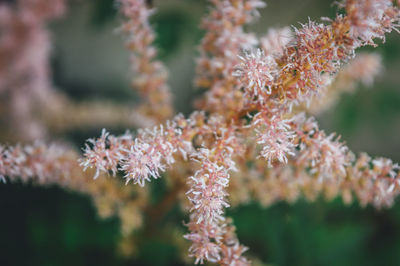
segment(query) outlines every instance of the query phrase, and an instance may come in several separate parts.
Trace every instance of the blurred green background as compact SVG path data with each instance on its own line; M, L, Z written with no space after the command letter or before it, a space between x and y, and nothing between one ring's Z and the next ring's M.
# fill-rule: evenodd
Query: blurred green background
M227 214L233 217L241 242L250 247L250 252L266 263L276 265L400 265L400 202L389 210L376 210L370 207L362 208L356 203L346 206L338 199L329 203L319 200L312 203L302 200L292 205L280 203L264 210L256 203L229 210ZM99 218L88 197L54 187L44 188L18 184L0 184L0 206L2 213L0 220L0 265L180 265L178 250L165 239L152 237L140 244L137 257L127 258L119 255L116 249L120 235L118 218L103 220ZM128 52L124 49L123 38L114 31L121 21L112 0L72 1L68 15L50 25L54 41L52 61L55 85L77 101L105 99L132 106L138 99L129 86L130 75ZM374 156L384 156L400 162L400 65L400 34L393 33L388 36L386 43L373 50L382 55L385 69L371 88L359 88L356 93L342 97L338 105L318 118L322 128L329 132L338 132L354 152L365 151ZM157 44L160 51L160 57L170 69L170 84L174 93L174 102L178 111L188 114L192 111L191 101L198 93L193 86L194 62L196 47L203 34L198 27L202 15L207 10L205 1L195 0L154 0L153 5L158 9L152 21L158 35ZM323 16L334 16L336 11L329 0L269 0L267 9L261 10L262 18L248 29L262 35L271 27L293 25ZM59 138L69 139L81 147L85 139L99 134L99 127L81 132L68 132ZM165 224L171 223L183 226L181 221L187 221L187 217L175 208L166 218ZM118 133L124 129L114 128L111 132ZM154 181L151 186L163 185Z

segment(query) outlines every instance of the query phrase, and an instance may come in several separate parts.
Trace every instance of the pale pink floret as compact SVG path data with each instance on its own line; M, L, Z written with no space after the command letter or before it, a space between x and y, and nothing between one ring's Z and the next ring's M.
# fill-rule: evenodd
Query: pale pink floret
M231 168L231 155L230 149L220 151L224 156L220 163L224 163L229 169L224 167L209 159L217 154L217 150L210 150L203 148L195 156L195 161L201 162L201 168L196 172L194 176L190 177L188 183L190 187L187 193L189 201L192 203L190 221L188 225L190 232L185 238L192 241L192 245L190 249L191 256L196 257L196 263L201 263L205 260L212 262L220 261L221 257L222 235L224 234L226 224L224 214L224 209L229 206L226 200L227 193L225 190L229 183L230 176L228 172ZM220 141L225 141L232 142L233 140L228 135L221 137Z
M351 15L351 20L352 26L350 29L350 35L357 41L357 45L363 45L370 44L374 45L373 39L378 38L384 40L385 33L389 32L393 29L398 29L399 16L398 11L392 9L392 0L360 0L358 1L346 1L354 5L353 12Z
M223 209L230 206L229 205L224 198L228 195L223 189L228 185L229 179L229 175L225 169L219 166L214 163L208 162L206 167L196 172L194 176L190 177L190 181L191 189L187 192L189 200L193 203L192 211L194 211L198 214L196 223L199 223L204 220L210 222L224 219L223 214L224 213Z
M212 231L210 228L203 228L202 229L203 224L196 226L202 228L198 231L195 230L191 230L192 233L183 236L188 240L192 241L192 245L190 246L189 250L191 256L196 257L195 264L203 264L204 260L212 262L216 262L220 260L220 253L221 249L217 243L213 241L211 241L207 232ZM190 225L189 223L189 229L193 229Z
M287 119L283 119L276 115L273 115L271 118L263 117L261 113L254 116L253 125L257 133L257 144L261 144L262 148L260 155L266 159L269 167L271 167L273 162L277 160L282 163L287 163L288 161L287 155L293 156L295 155L294 151L295 145L293 142L296 136L294 130L293 132L289 124L291 121Z
M18 145L13 147L1 147L0 152L0 180L5 182L5 177L11 181L20 180L24 182L33 181L40 184L48 184L61 181L61 177L67 177L68 173L71 169L71 161L61 159L66 155L67 151L62 145L46 145L41 142L35 142L35 144L23 146Z
M393 163L392 160L385 158L377 158L372 161L373 166L373 170L375 173L379 173L380 177L388 177L394 179L396 176L396 171L400 170L400 168L398 164L397 163Z
M157 55L157 49L152 44L155 38L155 34L149 22L149 18L154 12L146 0L119 0L121 6L120 8L122 13L127 19L120 29L128 35L126 44L131 52L130 57L132 69L135 74L131 84L137 89L144 100L139 109L139 110L149 121L156 122L163 122L172 115L172 100L169 87L166 82L168 75L165 67L163 63L156 59Z
M318 140L321 142L319 144L321 148L321 153L318 163L320 167L320 171L323 173L327 173L328 176L334 173L344 176L346 173L345 167L351 164L352 155L348 153L349 151L347 146L340 142L338 138L333 134Z
M373 165L371 173L372 175L371 179L375 180L375 188L376 186L373 202L375 206L380 207L384 206L388 207L393 205L395 197L398 195L398 190L400 186L399 177L399 172L400 168L398 164L392 162L392 160L385 158L378 158L372 161L372 165Z
M127 156L126 158L122 159L120 169L126 173L125 176L127 184L131 179L134 184L138 184L143 187L146 180L150 182L151 181L150 176L156 179L160 177L160 171L165 171L165 165L161 161L162 157L160 152L154 147L147 143L140 142L137 138L134 143L130 150L126 150Z
M134 184L138 184L143 187L146 180L151 181L150 177L156 179L160 177L160 172L164 172L169 165L175 163L174 155L177 151L177 149L168 139L173 140L175 145L183 144L184 141L180 138L181 131L177 130L175 122L168 122L166 131L162 125L151 130L140 131L139 136L135 139L135 143L130 148L130 150L125 150L126 155L121 160L121 170L126 173L124 177L129 181L132 180ZM180 149L181 153L185 156L186 154L183 149Z
M117 171L117 167L118 163L121 158L122 154L121 154L123 146L122 145L117 138L111 135L103 128L100 138L96 139L88 139L88 144L85 145L84 152L84 158L80 161L80 165L84 167L84 171L88 168L96 168L95 176L94 177L95 179L99 176L100 172L106 172L111 171L114 176Z
M24 165L20 171L20 176L25 179L32 177L38 177L38 183L45 183L48 181L52 181L53 175L62 173L56 171L69 170L66 166L62 164L59 160L64 154L66 150L60 145L49 145L39 142L32 145L28 145L23 148L24 157L25 157Z
M178 150L177 146L184 157L189 150L188 143L181 136L182 132L178 128L176 122L167 122L166 131L163 126L155 127L151 130L139 130L138 135L134 140L132 135L128 133L117 137L110 134L103 129L101 136L97 139L89 139L84 150L84 158L80 160L80 165L84 167L84 171L88 168L95 168L96 172L94 177L97 178L100 172L111 172L114 176L120 170L125 173L126 182L133 181L134 184L138 184L144 187L145 180L150 181L151 176L156 179L160 177L160 172L164 172L168 166L175 162L174 155Z
M308 132L308 136L300 146L300 152L296 160L297 164L310 167L310 173L317 173L322 178L330 178L334 176L340 176L342 177L346 175L346 167L349 166L354 159L354 155L349 151L348 147L339 141L339 138L332 134L328 136L317 128L313 128Z
M148 130L144 133L147 135L145 138L160 154L166 164L170 165L174 163L175 161L173 154L177 152L177 148L169 141L167 141L167 138L170 137L170 139L175 140L174 144L178 144L183 141L180 139L181 131L178 130L176 124L173 122L167 121L167 127L165 132L162 124L158 127L154 127L153 131Z
M241 84L245 89L250 98L255 98L261 103L266 100L266 95L271 94L271 87L273 84L277 71L277 65L273 57L269 56L265 56L264 52L259 49L251 52L245 52L243 56L239 56L241 63L236 67L237 71L233 75L238 77Z
M243 254L245 252L249 249L248 248L242 245L235 239L227 246L223 249L222 250L222 255L223 253L221 264L222 265L243 266L247 266L251 265L251 262L244 257Z
M203 264L204 260L212 262L218 262L221 258L221 243L222 237L225 232L224 226L218 223L203 220L199 223L195 222L197 213L192 213L190 219L192 220L186 225L191 233L184 235L184 238L191 241L192 243L189 249L190 255L191 256L196 258L195 264Z

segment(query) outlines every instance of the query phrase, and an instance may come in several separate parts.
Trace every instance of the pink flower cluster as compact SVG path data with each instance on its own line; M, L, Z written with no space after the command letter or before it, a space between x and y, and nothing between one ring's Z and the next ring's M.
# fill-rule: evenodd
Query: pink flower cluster
M260 101L261 105L267 98L266 94L271 94L271 87L274 83L274 80L277 73L277 64L272 56L265 56L263 50L259 49L254 52L245 52L245 57L239 56L241 63L237 66L238 70L233 75L239 77L241 84L246 90L244 96L249 99Z
M14 129L13 134L22 139L34 140L45 136L45 130L38 120L32 115L37 112L38 106L45 105L53 106L54 93L51 89L51 84L49 58L51 47L49 32L45 27L45 23L62 15L66 9L65 4L66 0L56 0L52 1L40 0L21 0L11 4L3 1L0 6L0 95L8 100L1 103L8 109L8 116L12 117L10 124Z
M69 154L68 150L59 145L46 145L40 142L37 142L32 145L8 147L0 146L0 180L5 181L5 177L7 177L12 181L20 180L23 182L33 181L36 183L41 184L62 183L62 179L68 177L72 165L70 160L68 160ZM55 178L55 176L59 177L61 178Z
M244 50L250 50L258 44L258 41L254 34L244 32L243 26L254 21L259 14L257 9L267 6L264 2L259 0L238 1L210 0L212 7L209 14L203 19L201 27L207 31L201 43L200 49L200 56L197 60L197 73L196 84L200 87L209 89L206 93L203 99L199 100L196 105L200 108L204 110L220 113L227 109L235 113L236 103L238 100L243 99L241 94L238 91L239 85L236 78L232 74L236 71L239 61L237 56Z
M138 184L144 186L145 180L150 181L150 177L157 179L166 168L176 162L174 157L178 153L185 160L194 151L190 141L197 132L207 129L205 128L197 127L197 123L204 123L204 113L194 113L187 120L181 115L177 115L173 120L167 121L165 126L161 125L150 130L149 129L141 130L140 129L135 139L130 132L117 137L110 134L103 129L102 134L99 139L89 139L84 150L84 157L80 162L84 169L95 167L96 171L95 178L102 172L110 172L114 175L120 170L125 173L126 182L133 181L134 184Z
M101 137L97 139L89 139L84 150L85 159L81 159L81 164L85 169L95 167L96 171L95 178L98 178L100 172L110 172L114 175L120 170L126 173L125 177L127 183L132 180L134 184L138 184L144 187L145 180L150 181L150 177L157 179L161 172L165 171L167 165L174 163L173 155L177 150L167 138L174 138L173 143L181 133L171 125L168 129L169 131L165 132L162 126L151 131L141 131L135 140L132 135L128 133L124 135L117 137L111 135L103 129Z
M146 101L139 107L139 111L146 117L154 122L162 122L171 117L173 110L170 89L166 83L167 77L167 72L163 63L156 59L157 53L156 49L152 44L155 38L155 35L149 23L149 18L155 10L147 8L146 0L117 0L121 5L121 12L127 19L120 29L128 35L126 44L131 53L132 70L136 75L132 81L133 85Z
M200 169L196 171L194 175L190 177L188 183L190 188L187 192L188 198L192 205L189 226L190 234L185 235L185 238L193 242L189 250L196 259L196 263L201 263L205 260L212 262L218 262L223 258L228 259L221 255L222 249L231 254L231 247L226 244L224 237L229 227L224 216L224 208L230 207L226 198L228 195L225 189L228 187L230 176L229 171L236 170L235 162L232 159L235 148L239 148L237 141L232 132L226 131L222 131L220 136L216 139L217 143L212 149L202 148L193 155L194 159L200 163ZM215 120L210 122L215 124L210 126L221 125L219 119L214 117ZM236 260L241 260L241 252ZM239 245L236 239L235 248Z
M394 2L390 0L368 0L358 1L352 0L354 1L346 1L339 4L341 6L345 8L350 14L350 22L351 24L350 35L355 42L356 47L368 44L375 45L373 39L379 38L385 40L385 33L391 32L394 29L398 31L399 23L398 21L399 17L398 10L392 8Z
M295 138L295 132L291 130L290 120L284 119L274 116L269 119L266 117L262 117L262 113L259 113L254 116L252 126L257 128L255 130L257 133L257 144L261 144L262 148L260 155L265 158L269 166L271 167L273 161L277 160L282 163L287 163L288 161L287 155L295 156L294 150L295 148L294 140Z
M287 28L271 31L260 40L254 34L245 32L244 27L259 15L257 9L266 5L261 0L210 0L211 8L201 24L206 33L199 48L200 56L197 61L196 85L207 90L196 105L199 109L186 118L180 114L169 120L173 112L163 64L156 59L156 50L152 43L155 37L148 20L153 11L147 7L145 0L120 0L120 11L127 19L120 29L128 35L127 46L130 50L133 69L137 76L132 81L144 98L144 103L138 110L141 114L160 124L150 129L140 129L135 136L129 132L120 136L114 136L103 130L99 138L88 140L79 163L85 170L92 167L95 179L102 174L123 175L126 181L144 187L145 183L163 176L169 177L173 194L166 197L157 210L146 210L155 219L177 200L182 199L182 207L189 212L188 232L184 237L191 242L189 251L196 263L214 262L223 265L249 265L250 261L242 255L248 249L239 243L232 220L225 216L225 210L234 202L244 202L254 198L266 205L278 200L294 201L301 195L313 200L321 192L328 198L341 194L345 202L350 202L354 194L363 205L372 203L377 207L390 206L400 191L400 170L398 165L385 158L370 159L365 153L357 157L333 134L327 134L318 127L316 120L302 112L318 96L328 95L330 84L334 83L335 75L346 62L354 57L355 49L365 45L375 45L374 38L384 39L386 33L399 28L400 9L391 0L344 0L339 5L346 12L332 20L324 19L327 24L310 21L292 32ZM29 180L37 177L39 183L59 182L68 176L74 156L60 148L51 148L39 143L31 146L0 147L0 178ZM101 178L82 189L75 183L68 186L92 194L103 214L119 212L126 233L141 224L140 210L144 209L145 196L138 195L138 200L132 200L132 192L125 187L120 194L116 182L109 186ZM352 82L356 79L369 83L368 74L376 70L360 65L365 68L344 78ZM365 60L379 66L379 60L370 58ZM125 199L133 210L121 207ZM36 12L36 7L49 8L45 5L27 6ZM41 0L30 0L25 3L37 3Z
M214 262L224 265L245 265L249 263L241 254L247 249L240 245L231 228L230 221L224 217L224 208L229 207L227 191L232 171L243 167L237 167L237 161L254 160L254 153L265 159L272 172L276 169L288 169L285 165L292 166L295 170L281 172L278 176L286 177L270 188L283 184L292 189L311 185L310 191L320 191L320 187L331 186L330 195L340 188L346 191L345 184L356 158L334 134L327 135L319 129L314 119L296 113L293 108L304 102L310 102L313 96L325 93L321 88L329 84L324 77L335 74L342 64L353 57L355 48L372 43L368 38L383 38L383 33L396 28L400 12L388 1L380 0L344 1L347 16L338 15L328 26L310 21L294 31L293 37L282 38L282 34L271 33L264 38L265 52L257 48L258 41L254 41L253 35L244 33L243 24L252 21L257 14L256 8L265 6L259 1L221 1L215 0L208 16L202 23L207 32L200 47L201 56L198 60L198 85L209 89L204 98L197 103L199 108L209 112L208 117L203 114L194 113L201 119L188 118L184 127L177 126L180 122L174 122L172 128L167 125L165 135L161 126L152 134L139 134L129 149L121 148L122 156L118 159L127 178L141 185L151 177L155 178L178 158L171 157L184 142L188 147L187 152L201 167L189 178L187 195L191 206L188 226L190 233L184 237L193 242L189 250L196 259L195 263ZM378 181L368 193L377 203L389 202L392 197L384 198L376 189L391 193L396 190L391 186L385 186L386 182ZM387 163L393 177L398 173L397 166ZM373 181L376 175L388 171L383 166L370 177ZM373 6L381 10L376 12L368 11ZM360 29L362 22L370 26ZM358 188L348 182L354 192ZM235 57L244 50L244 56ZM289 173L299 177L284 176ZM90 155L91 150L87 149L85 153ZM193 125L188 131L187 125Z
M216 262L220 260L220 253L221 247L217 244L222 240L222 236L224 229L219 225L225 221L223 208L230 207L226 200L227 193L225 190L229 183L229 173L225 168L208 160L207 155L200 154L198 159L203 159L201 169L196 171L195 175L189 178L190 189L187 193L190 202L193 204L191 217L191 221L188 226L191 232L184 237L192 242L190 250L196 258L196 263L200 262L203 263L204 259L212 262ZM203 150L199 153L209 153L209 150Z

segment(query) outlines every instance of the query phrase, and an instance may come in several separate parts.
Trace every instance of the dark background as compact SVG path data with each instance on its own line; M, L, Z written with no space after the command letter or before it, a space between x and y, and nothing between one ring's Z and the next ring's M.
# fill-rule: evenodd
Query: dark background
M301 200L292 205L280 203L265 209L254 203L227 211L233 217L241 242L248 246L250 251L265 263L277 265L400 265L400 203L395 204L390 210L376 210L371 207L362 208L356 203L346 207L339 198L329 203L320 199L312 203ZM135 257L124 257L118 253L117 248L120 232L118 218L103 220L99 218L88 197L55 187L45 188L19 184L0 184L0 265L179 265L179 254L177 248L161 237L152 237L142 242ZM130 75L128 54L123 45L123 38L114 31L121 20L116 14L116 7L112 0L73 1L67 16L50 25L54 41L52 62L55 86L77 101L105 99L131 105L138 101L129 86ZM388 36L387 41L376 49L366 48L382 54L385 69L371 88L359 88L356 93L342 97L338 105L318 118L322 128L329 132L338 132L354 152L365 151L374 156L384 156L400 161L400 67L400 34L393 33ZM159 0L152 3L158 10L152 21L158 34L157 45L160 50L160 58L165 61L170 70L170 84L173 90L176 109L186 114L191 112L191 101L198 94L193 86L195 48L203 33L198 27L201 16L206 10L204 0ZM336 11L331 1L311 0L301 1L291 0L270 0L259 21L248 28L264 35L269 26L280 27L325 16L334 16ZM69 132L55 137L70 140L81 148L86 138L99 135L99 127ZM188 218L174 207L165 223L181 224ZM162 182L152 182L151 187L162 186ZM110 129L114 134L124 130L119 128Z

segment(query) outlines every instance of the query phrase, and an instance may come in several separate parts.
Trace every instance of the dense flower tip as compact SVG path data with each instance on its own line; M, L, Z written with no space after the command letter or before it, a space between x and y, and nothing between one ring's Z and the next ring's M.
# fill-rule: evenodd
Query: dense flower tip
M166 132L161 124L161 127L156 127L152 130L147 130L140 132L138 138L135 139L135 143L131 146L130 150L125 150L126 156L121 159L121 170L126 173L125 176L127 183L132 180L134 184L139 184L140 186L144 186L144 180L150 181L150 176L156 179L160 177L160 172L164 172L168 166L175 162L174 155L178 150L172 143L178 146L183 146L184 140L180 138L181 132L177 127L176 122L168 122Z
M294 151L295 147L294 141L295 137L295 132L291 130L291 126L288 124L292 121L286 119L282 119L274 116L270 119L266 121L264 119L260 120L260 118L256 114L254 124L256 125L261 124L261 126L256 130L258 134L257 140L257 144L262 145L262 149L260 155L266 159L269 166L271 167L273 161L277 160L282 163L288 163L288 155L294 156L295 155Z
M194 233L188 234L184 236L186 239L192 241L192 244L189 249L190 256L195 257L195 264L204 264L204 261L207 261L215 263L221 259L220 253L221 249L219 245L215 242L209 240L207 235L203 235L204 233L214 229L219 230L218 228L204 228L202 223L195 229L193 225L189 224L188 226L190 231L197 231L200 233Z
M211 223L220 220L224 220L223 213L223 208L230 207L225 198L227 195L224 188L228 186L230 176L225 168L209 161L206 159L202 162L203 164L202 169L196 171L195 175L189 178L190 189L187 193L190 202L193 204L192 211L195 211L198 215L196 223L202 222L203 220Z
M359 45L371 44L374 45L373 39L377 38L385 40L385 33L390 32L394 29L398 31L400 16L399 10L393 7L393 0L360 0L362 1L347 0L342 3L346 10L350 19L351 26L350 31L350 36L356 40Z
M174 157L178 152L185 160L193 150L192 143L188 140L198 129L194 127L195 119L202 119L202 114L195 114L191 117L185 120L182 115L178 115L172 120L168 120L165 126L161 125L149 129L139 130L135 139L130 133L119 136L110 135L104 128L101 135L98 139L89 139L84 149L84 158L80 160L80 164L85 170L88 168L96 168L95 177L96 179L101 172L116 174L119 170L123 172L128 184L130 180L135 184L142 186L152 178L157 179L168 167L176 162Z
M146 180L150 182L151 181L150 176L156 179L160 176L159 171L165 171L165 166L161 162L161 154L157 152L155 148L146 143L139 144L136 142L134 146L132 146L130 150L125 150L128 156L122 160L120 169L125 172L126 183L132 180L134 184L139 184L142 188L144 185Z
M37 183L42 184L47 184L60 182L62 178L67 178L73 166L73 163L70 159L70 152L63 145L46 145L41 142L36 142L32 145L8 147L0 146L0 178L4 183L7 177L11 181L21 180L25 182L32 180Z
M114 176L118 170L118 165L120 165L120 169L126 173L127 184L131 179L136 184L137 182L140 186L144 186L144 180L150 181L150 177L158 178L160 176L159 171L165 171L165 166L162 162L163 156L162 152L165 152L165 143L162 142L163 132L161 131L161 137L157 139L156 135L150 135L147 133L142 133L142 138L150 138L154 143L147 143L142 139L137 138L133 141L133 135L127 134L117 137L110 135L104 128L99 139L89 139L84 150L84 158L80 160L80 165L84 167L84 171L88 168L95 168L96 170L94 178L97 178L101 172L111 172ZM167 158L168 162L171 162L171 158ZM155 128L154 134L158 133Z
M385 33L389 32L393 30L397 30L400 17L400 12L398 8L393 6L391 0L368 0L356 1L348 0L339 5L344 8L347 14L345 16L339 15L333 20L328 20L332 24L326 25L310 21L299 28L295 28L293 40L284 49L283 56L277 59L278 64L283 66L276 81L275 89L279 94L279 98L284 100L289 104L304 102L309 101L312 96L321 94L321 88L325 87L323 74L335 74L343 63L354 57L355 49L365 45L375 45L372 39L384 39Z
M100 138L96 139L89 139L85 145L84 152L84 159L80 159L80 164L85 171L88 168L95 168L96 170L94 178L96 179L99 176L100 172L107 172L111 171L114 176L117 172L117 166L122 157L122 152L124 140L130 141L131 137L127 135L120 138L117 138L111 135L103 128Z
M212 262L216 262L225 265L223 261L229 261L230 259L224 256L232 256L230 244L232 244L225 241L224 236L227 232L228 222L224 215L224 208L230 207L225 197L229 196L226 191L228 186L230 177L229 170L236 170L235 164L232 158L234 153L234 149L238 144L232 130L224 128L219 117L213 116L208 122L210 127L216 134L214 147L211 149L202 148L197 152L193 154L193 161L200 163L200 169L196 171L194 175L189 178L189 191L186 193L191 204L191 212L190 221L187 225L191 233L186 235L185 238L192 241L190 249L190 255L196 258L195 263L202 263L206 260ZM237 250L235 259L242 261L246 261Z
M119 0L121 13L125 16L126 20L120 29L127 34L127 38L126 45L131 52L130 57L132 65L132 70L135 75L132 81L132 85L137 89L143 98L144 102L137 110L154 124L158 122L162 122L171 117L173 113L172 100L170 89L167 84L167 80L168 76L167 71L163 63L157 59L157 49L152 44L155 39L155 35L153 30L150 25L149 20L150 16L154 13L154 10L149 8L146 0Z
M392 160L385 158L377 158L372 161L373 167L374 168L372 168L375 173L379 174L379 177L387 177L393 179L395 179L400 169L400 167L397 163L393 163Z
M244 246L239 244L240 243L237 240L231 241L230 245L222 249L223 258L220 262L221 265L226 265L226 266L230 265L241 266L247 266L251 265L251 262L243 256L243 253L247 251L249 249L248 248Z
M248 94L250 99L254 99L257 101L264 102L267 96L265 95L271 94L271 86L273 85L276 73L277 73L277 64L272 56L266 56L260 48L255 51L250 51L252 52L245 51L243 56L239 56L241 63L236 67L237 71L233 75L238 77L240 82L245 89Z
M339 174L343 176L346 174L345 169L346 166L350 165L351 161L351 155L348 154L348 148L336 139L334 134L326 136L322 133L317 135L319 136L315 138L314 146L315 144L320 153L316 154L312 152L308 153L311 165L316 170L320 172L321 176L326 176L328 179L333 173Z
M337 176L344 177L346 174L346 167L351 166L354 156L349 150L347 146L345 146L335 134L326 135L325 132L319 129L317 124L313 118L306 119L300 116L296 119L298 119L300 129L303 131L299 137L299 153L295 159L295 163L310 169L310 173L318 176L321 178L330 178L333 176Z
M260 13L256 10L265 6L264 2L259 0L243 1L219 1L209 1L212 7L209 13L202 21L201 27L207 31L200 45L200 56L197 60L197 71L196 84L200 87L209 89L202 99L198 100L196 105L203 110L211 112L224 113L228 111L233 112L237 112L237 105L241 98L240 92L238 92L239 86L232 75L235 70L235 66L239 64L240 60L237 56L243 50L253 50L258 43L257 37L251 33L246 33L243 27L246 23L252 23Z

